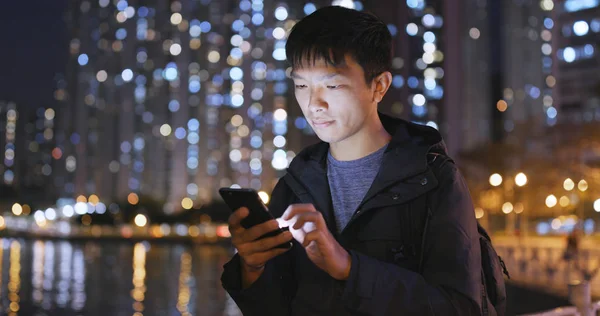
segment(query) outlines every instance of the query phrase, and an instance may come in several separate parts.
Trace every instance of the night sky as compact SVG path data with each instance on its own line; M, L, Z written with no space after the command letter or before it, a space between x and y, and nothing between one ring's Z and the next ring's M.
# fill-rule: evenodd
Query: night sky
M11 101L16 101L19 109L26 108L48 107L55 104L53 93L55 89L54 75L65 71L65 65L68 55L68 35L66 26L63 20L63 16L68 0L11 0L9 1L0 1L0 100Z

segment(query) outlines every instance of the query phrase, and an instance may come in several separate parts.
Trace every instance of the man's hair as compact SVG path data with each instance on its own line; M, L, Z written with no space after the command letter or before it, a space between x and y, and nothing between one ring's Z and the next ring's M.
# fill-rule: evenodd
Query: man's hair
M292 29L286 44L286 56L293 68L301 68L308 65L314 65L317 60L323 60L328 64L335 67L343 66L345 57L348 53L363 69L366 83L369 84L375 77L384 72L391 70L392 48L392 39L391 34L386 25L377 17L371 14L339 6L329 6L318 10L299 21Z

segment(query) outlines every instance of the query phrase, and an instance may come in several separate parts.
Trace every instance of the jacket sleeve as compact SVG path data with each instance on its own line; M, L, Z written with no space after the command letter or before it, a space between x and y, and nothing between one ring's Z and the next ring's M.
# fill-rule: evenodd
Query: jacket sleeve
M350 251L352 260L350 275L346 282L342 302L351 310L363 315L481 315L481 261L478 230L470 194L465 182L454 164L446 164L439 173L438 186L429 197L432 214L427 231L426 242L424 246L423 271L422 275L386 262L381 261L354 251Z
M221 279L222 285L236 303L245 316L260 315L282 315L280 316L290 315L291 300L295 296L296 288L296 282L293 274L292 255L292 250L272 259L265 265L265 269L259 278L248 288L242 290L241 279L241 260L237 252L230 261L225 264ZM289 200L284 181L280 179L273 191L269 209L275 217L279 217L284 212Z

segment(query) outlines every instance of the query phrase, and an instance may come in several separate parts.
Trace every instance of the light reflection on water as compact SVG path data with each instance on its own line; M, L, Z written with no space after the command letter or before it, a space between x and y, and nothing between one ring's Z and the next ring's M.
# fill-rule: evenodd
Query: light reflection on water
M231 255L227 249L216 246L201 246L193 247L176 244L153 244L141 242L135 244L108 242L78 242L0 238L0 315L34 315L38 316L101 315L129 316L178 315L236 316L241 315L235 304L222 288L220 282L221 267Z

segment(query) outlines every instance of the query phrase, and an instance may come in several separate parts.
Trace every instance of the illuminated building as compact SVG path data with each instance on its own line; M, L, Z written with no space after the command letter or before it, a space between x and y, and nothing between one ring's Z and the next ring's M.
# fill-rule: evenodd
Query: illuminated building
M556 94L554 100L558 107L552 114L557 110L559 117L574 122L589 122L593 120L600 120L600 81L597 74L600 70L600 61L598 54L600 47L600 0L563 0L554 2L554 9L552 35L554 42L552 56L555 63L554 68L556 72L555 87Z
M25 199L35 199L40 202L46 198L50 199L54 195L53 184L53 164L52 153L54 146L54 110L50 108L40 108L33 110L23 107L19 107L15 102L0 102L0 145L3 150L3 158L0 167L0 173L2 181L2 185L13 188L12 194Z
M3 162L0 166L3 184L7 186L11 186L19 179L15 179L16 150L17 151L16 145L17 123L19 118L16 106L16 104L12 102L0 102L0 143L3 150L2 160Z
M62 108L59 124L63 137L59 145L63 151L63 195L70 196L96 194L103 200L124 200L132 191L165 202L165 212L181 209L183 199L190 197L196 205L209 202L221 186L236 185L269 191L297 151L314 139L293 98L288 79L289 71L284 52L285 39L295 20L314 10L314 5L290 2L267 8L260 0L238 2L234 5L226 1L143 1L132 3L122 0L96 0L70 3L68 22L73 35L70 44L70 59L66 76L58 82L56 96Z

